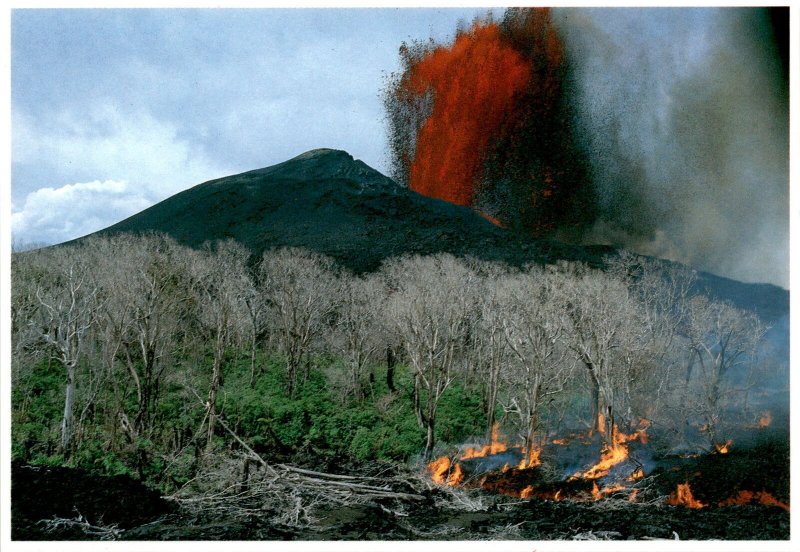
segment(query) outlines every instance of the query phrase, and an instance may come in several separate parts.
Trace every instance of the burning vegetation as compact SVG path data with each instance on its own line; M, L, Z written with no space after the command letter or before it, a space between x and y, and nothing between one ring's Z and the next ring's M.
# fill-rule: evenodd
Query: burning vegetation
M442 456L428 463L427 468L433 483L465 489L477 489L523 499L566 500L581 502L604 500L612 497L636 504L642 490L653 500L649 487L653 480L645 469L643 462L648 464L648 470L658 475L664 468L656 468L657 462L650 460L652 453L648 448L647 420L642 420L637 431L626 434L614 426L611 438L607 440L590 431L582 435L573 433L569 438L553 438L546 446L536 448L529 461L524 447L519 444L508 444L501 435L498 423L493 427L490 442L482 447L470 447L451 456ZM741 490L722 499L702 500L695 496L688 478L683 482L679 482L668 496L655 500L669 505L695 509L708 508L711 503L721 507L755 504L777 507L789 512L789 504L777 499L767 491ZM599 445L599 457L596 463L569 475L568 470L553 478L553 461L559 457L559 448L573 447L567 455L585 456L586 451L597 450ZM732 439L714 449L714 454L728 454ZM542 474L543 456L550 469L548 475ZM696 481L701 481L702 471L695 471L691 476ZM686 459L698 459L701 455L693 454L682 457ZM680 466L672 469L681 471ZM518 458L523 459L515 465Z

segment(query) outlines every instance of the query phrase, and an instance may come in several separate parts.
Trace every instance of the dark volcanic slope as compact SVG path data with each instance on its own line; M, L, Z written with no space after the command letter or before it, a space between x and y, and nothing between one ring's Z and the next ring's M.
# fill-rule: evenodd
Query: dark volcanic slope
M197 246L209 240L232 238L244 244L257 255L266 249L283 246L301 246L329 255L345 266L357 272L375 270L385 258L407 253L427 254L442 251L516 263L561 258L580 259L597 263L603 255L614 251L609 248L578 248L556 243L518 239L507 231L497 227L470 209L420 195L406 189L343 151L319 148L277 165L207 182L175 195L148 209L104 230L99 233L161 231L190 246Z
M167 233L183 244L196 247L208 241L232 238L245 245L258 257L266 249L285 246L299 246L327 254L352 271L361 272L375 270L385 258L408 253L428 254L443 251L519 265L529 262L551 262L559 259L580 260L599 267L603 256L615 252L612 248L603 246L577 247L549 240L534 240L497 227L470 209L420 195L405 188L343 151L319 148L274 166L206 182L175 195L97 234L156 231ZM777 321L788 312L788 292L772 285L750 285L701 273L699 285L718 297L757 312L767 321Z

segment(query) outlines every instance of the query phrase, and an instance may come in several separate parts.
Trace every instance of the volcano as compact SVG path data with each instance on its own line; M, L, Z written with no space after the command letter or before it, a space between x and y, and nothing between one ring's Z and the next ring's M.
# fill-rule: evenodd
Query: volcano
M332 149L315 149L276 165L202 183L177 194L95 234L161 232L188 246L198 247L207 242L232 239L244 245L258 258L266 250L283 247L301 247L327 255L344 267L356 273L373 272L385 259L406 254L426 255L441 252L522 266L529 263L551 263L561 260L578 261L601 268L604 256L613 255L616 250L608 246L579 246L562 243L550 238L539 238L497 226L473 209L422 195L402 186L344 151ZM788 314L788 291L769 284L746 284L707 273L699 273L697 284L702 291L756 313L767 322L777 322Z
M583 261L598 266L604 256L614 252L611 247L576 247L549 240L534 240L498 227L472 209L422 195L403 187L344 151L331 149L315 149L276 165L206 182L179 193L98 233L102 235L125 232L140 233L152 231L168 234L182 244L195 247L209 241L233 239L245 245L258 257L265 250L280 247L303 247L330 256L343 266L357 273L373 271L384 259L404 254L429 254L444 252L519 265L529 262L546 262L564 259Z

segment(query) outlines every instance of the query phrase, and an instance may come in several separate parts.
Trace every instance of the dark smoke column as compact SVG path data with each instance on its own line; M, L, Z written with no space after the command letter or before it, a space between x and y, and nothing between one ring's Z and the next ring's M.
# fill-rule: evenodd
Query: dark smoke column
M576 237L592 219L593 211L585 161L574 144L567 92L568 71L562 44L553 26L548 9L508 9L499 23L487 18L458 33L451 46L420 43L400 47L404 70L391 84L385 98L390 124L390 137L395 177L421 194L473 207L504 225L541 236L560 229L562 237Z

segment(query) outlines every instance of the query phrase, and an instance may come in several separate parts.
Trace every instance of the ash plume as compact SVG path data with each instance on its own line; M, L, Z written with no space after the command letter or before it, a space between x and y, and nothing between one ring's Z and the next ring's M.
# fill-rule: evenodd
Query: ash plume
M575 86L573 98L583 147L590 160L599 216L582 241L613 243L642 253L664 257L745 281L766 281L788 287L788 112L787 89L767 10L722 8L718 9L636 9L556 10L553 16L568 53Z
M386 97L395 178L422 194L473 207L501 225L538 236L553 236L572 243L605 243L677 261L736 279L788 285L788 110L787 55L779 27L786 14L762 9L522 9L508 9L500 22L488 17L459 30L452 45L419 42L401 47L403 71L390 85Z

